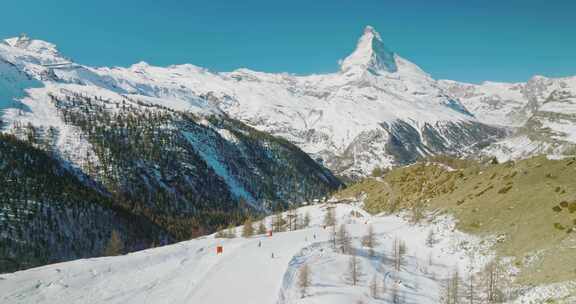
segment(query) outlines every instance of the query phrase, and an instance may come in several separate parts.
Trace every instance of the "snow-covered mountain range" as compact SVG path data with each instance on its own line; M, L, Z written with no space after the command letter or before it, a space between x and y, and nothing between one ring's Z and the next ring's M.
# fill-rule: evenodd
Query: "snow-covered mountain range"
M374 168L409 163L419 158L438 153L468 154L496 142L487 152L502 156L521 156L536 152L558 153L567 149L565 143L574 142L573 113L574 106L571 100L576 83L575 78L555 79L536 77L525 83L508 84L487 82L479 85L434 79L414 64L388 49L375 29L368 25L360 38L354 51L340 63L339 71L329 74L300 76L288 74L274 74L242 69L231 72L217 73L189 64L160 67L151 66L143 62L128 67L94 68L77 64L60 54L56 47L49 43L24 37L8 39L0 46L0 57L5 65L10 65L44 85L37 94L45 94L64 89L73 91L80 87L83 94L101 94L105 91L132 97L178 110L204 114L228 115L262 131L287 139L324 164L338 174L351 176L366 175ZM5 117L8 122L17 120L9 110ZM521 132L509 132L521 127ZM519 144L530 148L518 148ZM71 84L79 85L72 89Z

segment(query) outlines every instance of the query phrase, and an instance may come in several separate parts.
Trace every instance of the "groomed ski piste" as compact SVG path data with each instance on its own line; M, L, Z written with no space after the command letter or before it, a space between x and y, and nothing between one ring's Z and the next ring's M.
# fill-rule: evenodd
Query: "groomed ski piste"
M433 220L425 220L420 224L412 224L402 215L370 215L361 208L361 203L323 203L297 208L298 216L310 215L309 227L298 230L241 238L241 227L236 228L237 238L223 239L211 235L167 246L150 249L120 256L85 259L50 265L9 274L0 274L0 302L5 304L20 303L118 303L126 304L161 303L219 304L234 303L271 304L314 303L318 304L381 303L394 303L394 294L398 302L423 304L440 302L443 282L458 268L462 277L478 271L492 258L487 242L455 230L453 221L447 216L435 216ZM348 269L351 256L333 248L332 228L323 226L327 208L333 208L338 226L344 224L352 239L352 250L358 257L360 273L358 284L352 285ZM393 245L395 238L406 243L406 253L399 271L395 271L393 263ZM371 257L361 241L371 225L377 244ZM304 264L309 265L310 285L303 296L299 283L299 272ZM375 297L369 287L377 281L378 293ZM431 229L434 235L434 243L427 242ZM267 217L264 222L269 229L273 217ZM533 294L522 298L527 301L537 299ZM217 246L223 247L223 253L217 254ZM517 303L529 303L518 299Z

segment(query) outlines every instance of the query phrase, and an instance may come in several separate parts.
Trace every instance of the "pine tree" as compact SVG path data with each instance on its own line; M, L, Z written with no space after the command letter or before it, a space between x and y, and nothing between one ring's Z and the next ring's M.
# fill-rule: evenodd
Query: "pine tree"
M117 230L113 230L111 234L110 238L104 252L105 257L106 256L114 256L122 254L124 247L122 240L118 231Z

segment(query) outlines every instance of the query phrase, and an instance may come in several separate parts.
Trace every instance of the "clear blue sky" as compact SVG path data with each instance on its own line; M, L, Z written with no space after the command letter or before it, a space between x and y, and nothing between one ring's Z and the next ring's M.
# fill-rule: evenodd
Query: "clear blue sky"
M289 72L299 74L330 72L338 70L337 61L351 52L365 25L373 25L381 34L388 47L419 65L435 77L475 82L484 80L523 81L535 74L550 76L576 75L576 0L395 0L284 0L187 0L96 0L92 1L70 0L2 0L0 7L0 37L10 37L26 31L30 36L56 43L64 54L81 63L95 66L110 65L127 66L141 60L157 65L191 63L217 71L226 71L241 67L270 72Z

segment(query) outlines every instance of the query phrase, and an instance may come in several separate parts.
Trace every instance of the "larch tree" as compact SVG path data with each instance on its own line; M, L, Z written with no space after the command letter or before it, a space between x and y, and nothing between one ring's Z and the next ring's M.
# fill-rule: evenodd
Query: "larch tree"
M272 220L273 220L273 231L276 232L281 232L285 231L285 227L286 221L285 221L281 212L279 212L275 214Z
M396 272L400 271L401 266L403 263L404 255L406 252L406 246L404 242L398 238L395 238L393 244L393 249L392 247L393 252L393 256L394 268Z
M293 231L299 229L298 226L298 214L296 209L295 208L291 208L287 213L288 231Z
M430 229L427 235L425 242L427 247L433 247L436 242L435 237L434 231L431 229Z
M302 218L302 222L301 224L302 228L307 228L310 224L311 220L309 212L306 212Z
M444 281L441 292L440 299L440 304L456 304L460 303L460 287L459 289L460 282L460 278L459 273L457 267L452 273L450 277Z
M311 283L310 270L308 264L305 263L300 270L298 276L298 285L300 289L301 297L303 298L307 296L308 288L310 287Z
M376 275L374 275L370 283L369 288L370 292L370 296L375 299L378 298L379 298L379 292L378 283Z
M333 250L336 250L337 246L337 232L335 224L334 226L331 226L330 236L330 240L329 240L332 245Z
M106 256L114 256L122 254L124 247L123 242L120 236L120 233L116 230L112 230L110 238L104 252L105 257Z
M245 221L243 226L242 235L244 238L250 237L254 235L254 231L253 222L251 217L248 217Z
M475 282L474 267L476 260L476 255L474 251L470 251L468 255L469 260L467 268L468 272L467 282L466 290L467 288L466 294L467 302L470 304L474 304L476 301L477 297L476 284Z
M225 238L227 237L226 232L222 226L220 226L220 228L219 226L215 235L215 238Z
M506 292L509 288L510 281L506 277L506 273L501 264L500 260L496 258L496 260L489 263L486 267L483 274L483 280L486 284L485 286L484 295L488 303L502 303L508 300L509 294Z
M459 303L460 295L460 276L458 268L456 268L453 273L450 284L451 284L452 294L451 293L452 300L451 304L457 304Z
M333 206L328 206L327 205L326 210L324 217L324 225L327 226L335 226L336 224L335 207Z
M401 299L398 288L398 284L397 282L393 282L393 283L390 290L390 298L391 302L397 304L398 302L399 304Z
M343 254L349 254L351 250L351 238L344 224L340 224L337 235L337 242L340 249Z
M359 282L362 276L362 271L359 259L356 252L355 252L350 256L348 266L348 273L347 273L349 281L352 286L356 286Z
M229 238L235 238L237 236L236 233L236 228L231 222L228 226L226 233L226 237Z
M425 207L426 205L424 201L418 200L417 200L412 206L410 210L410 217L412 224L418 224L424 217L424 213Z
M266 234L267 232L267 231L266 227L264 223L265 219L262 219L259 223L257 232L259 235Z
M362 241L363 246L368 248L369 254L372 258L375 254L374 247L378 246L377 240L375 238L375 234L372 225L369 225L368 228L367 232Z

